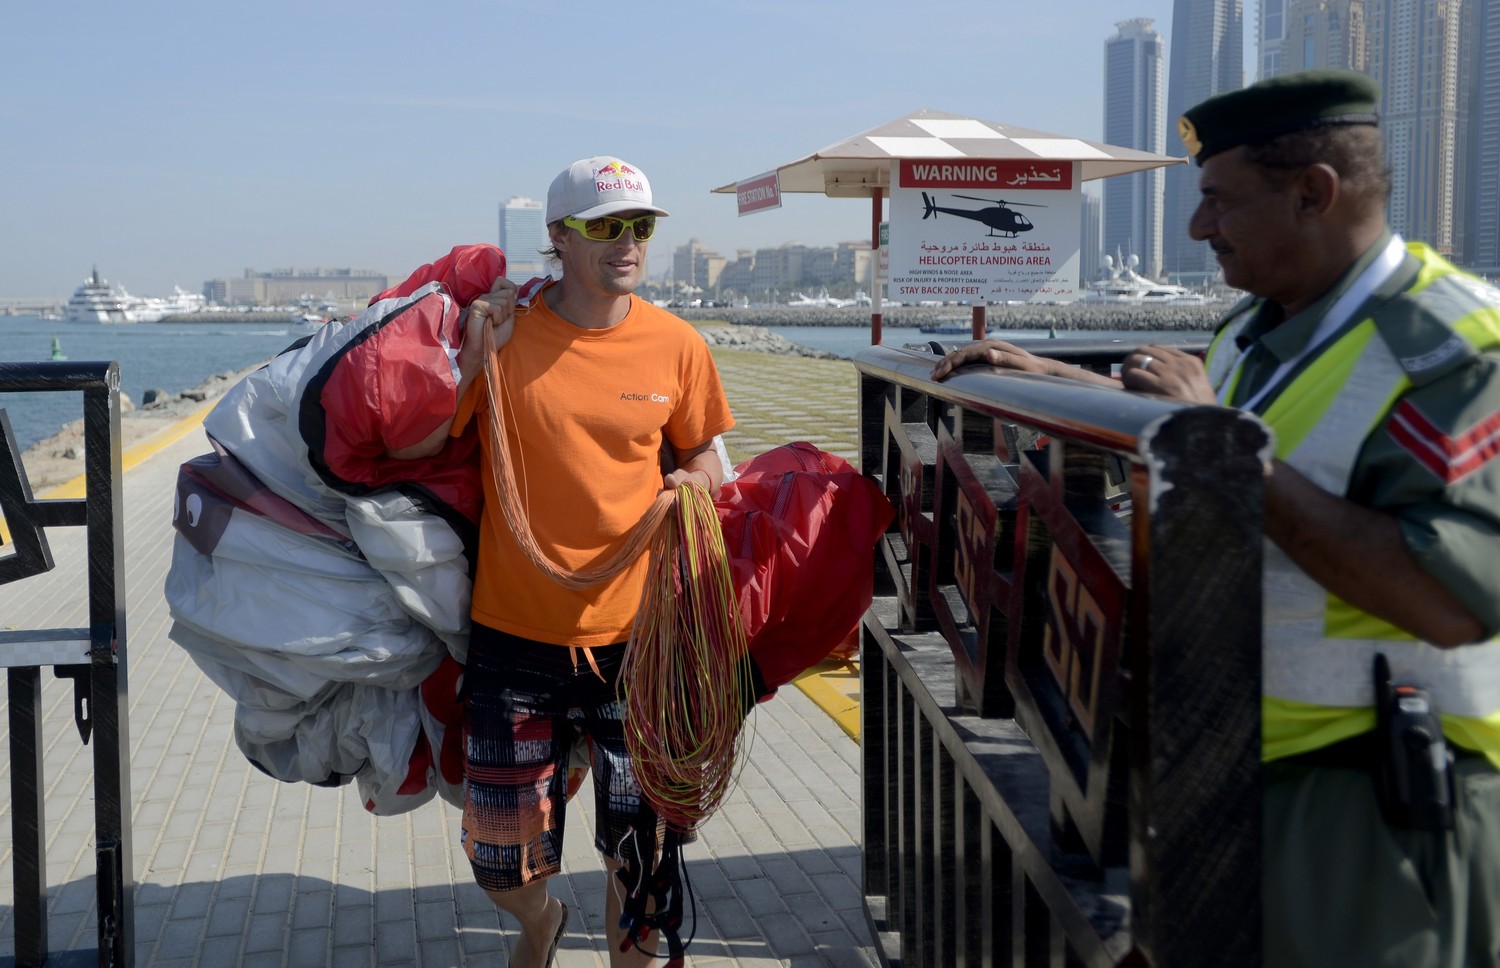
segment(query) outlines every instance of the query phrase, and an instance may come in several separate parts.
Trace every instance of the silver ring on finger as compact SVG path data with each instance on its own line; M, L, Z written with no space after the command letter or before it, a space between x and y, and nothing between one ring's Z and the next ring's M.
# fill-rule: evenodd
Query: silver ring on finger
M1138 364L1138 368L1142 371L1146 371L1154 360L1154 357L1150 355L1143 356Z

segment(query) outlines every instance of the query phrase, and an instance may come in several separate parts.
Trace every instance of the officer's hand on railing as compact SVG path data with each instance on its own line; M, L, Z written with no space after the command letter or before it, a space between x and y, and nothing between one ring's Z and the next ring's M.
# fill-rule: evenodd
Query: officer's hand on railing
M1054 375L1057 361L1037 356L1002 340L986 339L953 350L943 357L932 370L931 378L940 382L960 367L973 364L984 364L1003 367L1020 371Z
M1148 345L1136 349L1126 357L1121 366L1121 380L1126 389L1158 395L1181 402L1218 405L1217 396L1207 376L1203 362L1198 356L1171 347Z

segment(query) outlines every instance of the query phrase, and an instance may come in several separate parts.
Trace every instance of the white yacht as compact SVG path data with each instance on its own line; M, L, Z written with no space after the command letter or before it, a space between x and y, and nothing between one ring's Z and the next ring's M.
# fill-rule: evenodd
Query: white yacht
M1183 286L1152 281L1134 271L1140 260L1133 254L1126 260L1106 255L1104 259L1106 276L1090 284L1083 297L1084 302L1139 304L1173 303L1178 304L1202 303L1208 301L1203 294Z
M155 322L174 315L199 312L203 311L206 305L206 298L200 294L186 292L178 286L174 286L173 296L167 297L143 297L133 300L133 308L138 322Z
M123 287L113 286L99 276L96 267L81 286L75 291L66 304L63 319L75 322L121 323L156 322L168 316L203 311L207 301L202 295L187 292L175 285L172 297L138 297L130 295Z
M91 274L69 299L64 310L64 319L71 322L132 323L139 321L134 304L135 300L124 289L111 286L94 268Z

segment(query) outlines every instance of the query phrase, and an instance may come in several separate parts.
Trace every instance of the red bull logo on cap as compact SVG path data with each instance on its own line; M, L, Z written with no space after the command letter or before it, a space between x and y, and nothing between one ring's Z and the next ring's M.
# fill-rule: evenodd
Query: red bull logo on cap
M647 190L643 178L627 164L616 160L608 162L595 169L596 192L622 191L643 192Z

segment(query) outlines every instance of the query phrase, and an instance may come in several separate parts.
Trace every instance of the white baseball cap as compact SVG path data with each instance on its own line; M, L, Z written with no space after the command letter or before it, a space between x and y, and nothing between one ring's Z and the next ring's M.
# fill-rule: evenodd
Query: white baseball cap
M549 224L570 216L586 219L627 211L642 210L666 217L669 213L653 204L649 181L639 169L613 156L596 156L575 162L555 178L548 191L545 220Z

